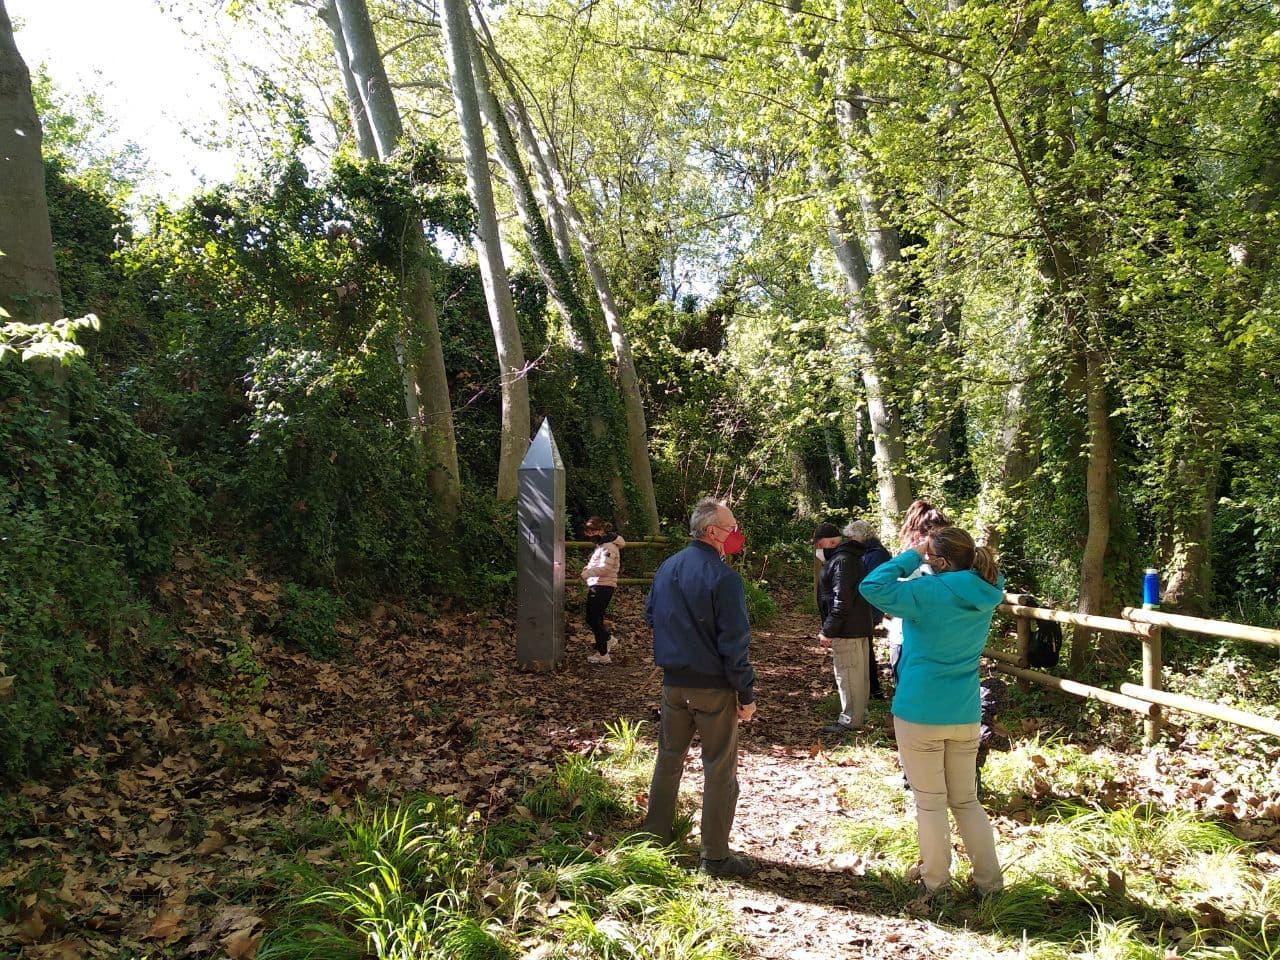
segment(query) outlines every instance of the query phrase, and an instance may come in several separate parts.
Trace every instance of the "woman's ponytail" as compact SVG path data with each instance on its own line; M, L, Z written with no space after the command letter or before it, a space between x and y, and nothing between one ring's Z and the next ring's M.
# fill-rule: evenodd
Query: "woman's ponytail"
M947 569L954 571L971 570L994 586L999 576L995 555L991 548L977 545L969 533L957 527L949 526L934 531L927 536L927 547L929 552L947 562Z
M973 558L972 570L993 586L998 578L999 574L995 552L989 547L984 545L976 547Z

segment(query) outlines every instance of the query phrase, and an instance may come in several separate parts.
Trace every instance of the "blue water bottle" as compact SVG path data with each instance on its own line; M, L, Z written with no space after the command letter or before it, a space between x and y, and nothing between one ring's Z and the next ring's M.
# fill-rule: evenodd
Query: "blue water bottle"
M1160 586L1159 571L1155 568L1146 568L1144 572L1143 587L1143 609L1158 609L1160 602Z

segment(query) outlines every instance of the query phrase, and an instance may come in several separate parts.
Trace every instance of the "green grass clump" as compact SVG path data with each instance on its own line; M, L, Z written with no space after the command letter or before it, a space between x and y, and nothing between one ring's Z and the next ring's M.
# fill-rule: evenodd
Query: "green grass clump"
M570 821L588 830L602 827L635 810L634 804L626 802L607 780L591 757L572 755L556 764L550 776L537 783L524 797L523 804L536 815L546 818L558 818Z
M904 819L893 823L869 823L856 821L842 824L837 828L838 845L841 850L852 852L881 860L892 869L905 870L917 862L919 858L919 847L916 823Z
M1045 738L1035 737L1018 745L1008 752L992 752L982 772L983 787L998 794L1021 794L1033 799L1052 798L1070 798L1095 794L1102 784L1119 776L1120 770L1116 762L1105 754L1085 751L1076 745L1051 737Z
M612 763L627 765L633 762L642 749L641 734L646 725L644 721L636 721L618 717L617 721L605 723L606 736L605 745Z
M635 960L736 960L744 954L742 941L730 932L732 920L694 875L677 865L670 850L658 848L638 837L626 837L604 847L573 842L585 821L601 827L632 809L593 757L569 756L529 791L520 814L487 824L455 802L421 797L377 808L361 808L347 822L312 817L297 830L279 830L274 847L294 856L268 876L279 887L272 922L257 955L264 960L509 960L530 951L561 960L614 957ZM619 724L613 736L634 756L638 748L638 725ZM328 864L309 864L305 854L314 841L334 851Z

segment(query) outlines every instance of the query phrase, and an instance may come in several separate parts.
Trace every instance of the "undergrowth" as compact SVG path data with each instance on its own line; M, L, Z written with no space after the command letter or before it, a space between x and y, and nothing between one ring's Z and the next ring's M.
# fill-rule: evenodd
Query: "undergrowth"
M1114 758L1051 738L1034 738L1005 753L993 753L983 771L987 808L994 818L1001 861L1005 869L1005 890L983 898L965 886L969 863L961 856L952 866L957 887L931 909L937 923L996 936L1007 945L1007 956L1047 959L1129 960L1133 958L1204 960L1280 960L1280 884L1255 863L1255 850L1221 824L1191 812L1129 802L1106 808L1079 799L1100 794L1122 774ZM849 818L835 827L838 848L861 859L874 900L885 911L900 910L913 894L904 872L919 858L916 828L909 793L858 789L844 794ZM858 777L872 779L877 771L892 779L893 761L864 749ZM958 940L955 958L976 955Z
M731 917L697 877L676 863L675 852L620 832L638 811L629 785L645 752L639 741L640 725L621 721L610 726L607 758L566 755L548 776L532 785L512 814L491 823L453 801L420 796L375 808L363 807L345 822L315 818L279 832L276 849L291 852L270 878L278 889L271 925L257 953L258 960L421 960L504 960L533 953L551 960L732 960L743 955L743 943L731 931ZM312 842L331 852L320 867L310 862L305 850Z

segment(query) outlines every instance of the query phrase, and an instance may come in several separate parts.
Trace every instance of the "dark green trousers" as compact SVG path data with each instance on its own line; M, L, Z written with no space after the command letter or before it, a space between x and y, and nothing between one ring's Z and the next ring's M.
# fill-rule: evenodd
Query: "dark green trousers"
M735 690L674 687L663 685L658 753L649 794L648 811L644 829L666 843L670 842L684 763L695 732L700 735L704 776L701 828L702 857L709 860L720 860L730 855L728 840L735 814L739 791L737 777L737 695Z

